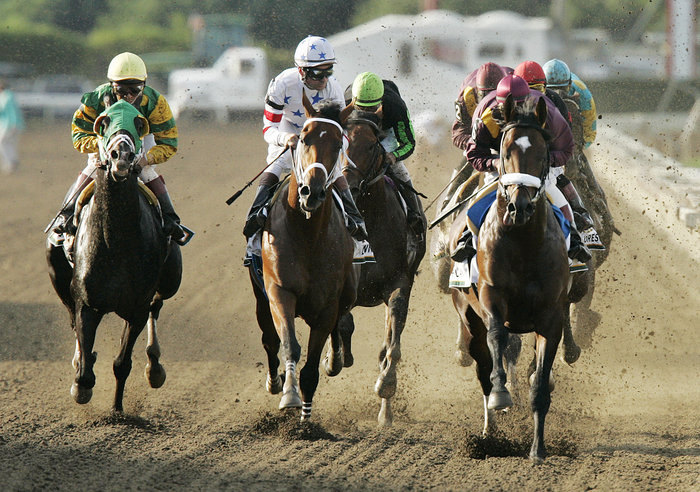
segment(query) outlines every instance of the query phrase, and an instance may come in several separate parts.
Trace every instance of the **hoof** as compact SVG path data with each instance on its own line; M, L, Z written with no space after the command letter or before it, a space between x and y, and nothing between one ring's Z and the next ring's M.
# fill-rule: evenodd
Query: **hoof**
M280 401L279 409L294 408L302 408L302 401L297 391L292 390L288 392L284 393Z
M488 404L487 406L488 410L504 410L509 408L513 406L513 402L510 394L507 390L505 391L500 391L496 392L492 391L489 395L488 400Z
M393 420L393 413L391 409L391 405L390 401L386 399L382 399L380 411L378 415L378 424L380 428L387 428L392 426Z
M529 456L530 459L533 465L541 465L543 464L545 460L544 456L540 456L531 452Z
M325 371L328 376L333 377L338 375L341 371L344 366L343 355L342 350L332 357L326 356L323 361L323 366Z
M74 382L71 387L70 391L71 395L78 404L84 404L88 403L91 399L92 395L92 388L81 388L78 384Z
M158 364L147 364L145 370L145 376L149 383L152 388L158 388L162 387L166 379L166 372L162 365Z
M282 391L284 382L285 376L284 374L278 375L274 381L268 373L266 381L266 388L269 393L274 394L278 394Z
M397 380L395 372L391 372L385 375L381 373L376 382L375 387L375 392L380 398L385 399L393 397L395 395L397 386Z
M354 358L352 354L347 352L345 354L344 352L343 363L343 367L347 368L352 366L354 363Z
M581 352L581 348L575 344L571 347L564 346L564 351L561 357L562 361L569 365L575 363L579 359Z
M471 366L474 360L468 353L462 350L458 349L455 353L455 358L459 366L463 367L467 367Z

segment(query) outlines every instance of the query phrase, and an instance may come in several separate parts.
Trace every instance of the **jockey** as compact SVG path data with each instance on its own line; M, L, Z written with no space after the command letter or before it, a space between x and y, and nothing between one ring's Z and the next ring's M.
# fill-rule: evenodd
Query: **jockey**
M385 162L389 163L389 175L396 181L399 191L407 206L407 223L416 235L421 235L424 231L424 225L419 201L406 166L405 161L413 152L415 148L415 139L412 125L408 109L394 82L387 80L383 80L377 75L371 72L365 72L357 75L351 87L347 88L345 92L345 101L351 100L355 107L360 110L381 114L381 122L380 126L384 136L381 143L385 150Z
M571 127L572 119L568 109L560 94L548 87L546 77L543 68L536 62L527 60L518 65L515 69L513 73L524 79L528 84L531 89L537 90L546 95L555 105Z
M504 77L499 83L496 91L486 96L476 108L472 122L472 137L469 142L465 154L468 160L475 170L491 174L492 180L497 179L500 145L502 134L499 124L501 108L509 94L516 104L521 103L528 97L535 98L543 97L542 93L529 87L526 81L517 75L512 74ZM550 164L550 171L546 181L546 191L552 198L555 205L559 207L571 224L575 225L574 218L564 197L557 187L553 185L563 173L563 167L572 155L574 148L573 136L568 124L550 100L544 97L547 107L547 119L544 127L550 134L549 146ZM591 259L591 255L575 227L571 227L569 258L585 263ZM455 261L464 261L476 252L471 246L471 231L466 227L452 256Z
M477 106L485 96L496 89L498 83L504 76L513 71L511 67L505 67L488 61L469 74L462 82L457 99L455 101L455 120L452 126L452 141L454 146L464 151L471 136L471 127L472 117ZM457 175L453 175L450 186L445 196L441 209L445 208L460 185L470 177L472 169L465 165L467 161L463 159L455 169Z
M597 115L595 102L590 91L584 82L571 72L566 63L558 59L553 59L544 64L543 69L545 73L547 81L547 86L560 93L561 97L568 97L577 96L579 108L584 124L584 148L589 148L595 139L597 130Z
M271 163L263 173L243 230L244 234L248 239L264 226L267 215L267 204L281 175L290 172L293 163L291 153L286 149L295 149L306 118L305 110L302 104L302 92L306 93L307 97L313 104L328 99L338 102L341 108L346 107L341 86L333 75L333 66L336 62L334 51L330 43L325 38L317 36L308 36L298 44L294 57L296 66L285 70L271 80L266 94L263 121L263 136L268 145L267 163ZM348 217L348 229L355 240L366 240L367 235L364 221L353 199L345 178L339 170L334 185L341 198Z
M75 234L75 225L72 219L76 201L81 191L93 180L91 176L100 164L98 139L93 127L95 119L110 105L119 100L124 100L138 109L144 117L148 120L152 133L144 137L142 154L137 164L141 169L139 176L142 181L156 196L160 205L166 234L179 244L184 245L191 239L193 232L180 224L180 218L176 213L167 191L163 177L156 172L154 165L164 163L176 153L178 142L178 131L169 106L164 96L145 84L147 76L146 66L140 57L130 52L124 52L114 57L109 64L107 75L108 82L83 95L80 106L73 116L71 130L73 145L80 152L89 154L88 163L69 190L55 223L54 233Z

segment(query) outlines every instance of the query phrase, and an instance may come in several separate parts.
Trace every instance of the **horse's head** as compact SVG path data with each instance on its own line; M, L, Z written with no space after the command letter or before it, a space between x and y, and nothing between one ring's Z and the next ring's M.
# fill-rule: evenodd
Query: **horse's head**
M384 165L384 149L380 142L380 131L381 115L373 112L369 112L356 109L349 116L344 123L349 141L347 152L347 164L343 167L343 172L354 195L364 192L368 186L381 179L386 169Z
M521 104L515 105L510 95L505 101L503 109L502 136L500 151L499 180L499 193L506 200L507 210L502 220L507 225L521 225L527 222L534 213L536 204L542 195L549 168L548 133L543 127L547 118L547 106L542 96L535 101L531 97Z
M100 159L104 164L110 177L115 181L121 181L126 180L130 173L140 171L135 164L142 152L142 144L141 139L150 132L148 120L139 111L126 101L120 100L110 106L96 118L93 128L98 137L98 141L100 152Z
M339 105L332 101L322 101L314 108L303 93L302 101L306 111L307 119L299 136L293 169L298 188L299 203L302 210L308 215L322 204L326 198L326 191L336 178L336 169L339 164L340 152L343 146L341 119L345 117L341 112Z

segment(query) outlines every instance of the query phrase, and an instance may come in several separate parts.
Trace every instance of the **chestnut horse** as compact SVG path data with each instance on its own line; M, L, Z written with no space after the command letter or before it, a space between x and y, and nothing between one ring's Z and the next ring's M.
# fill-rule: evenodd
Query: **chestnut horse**
M453 302L463 322L470 332L469 352L475 361L477 374L483 391L485 415L484 434L493 431L491 420L495 411L510 408L513 403L507 387L503 359L509 333L536 333L536 368L531 382L530 401L534 419L534 437L529 457L538 464L545 458L544 423L551 401L549 379L569 307L568 291L570 279L565 238L552 208L545 197L544 186L549 170L548 135L543 128L546 117L546 106L543 99L539 99L535 108L532 100L526 101L522 107L516 107L509 96L504 105L504 124L502 131L497 199L491 207L480 230L477 252L479 279L476 288L453 289Z
M304 94L303 101L307 117L293 159L293 171L288 185L283 188L272 206L262 233L261 247L264 290L257 284L251 264L250 276L256 298L256 314L268 360L267 390L273 394L284 391L278 408L302 408L301 421L311 417L312 401L319 380L319 365L325 342L336 327L339 317L348 311L355 300L357 277L353 268L353 243L345 225L344 218L333 199L332 185L340 171L340 153L342 146L341 112L338 104L323 100L315 110ZM307 359L297 381L296 366L300 359L301 349L295 334L295 319L302 316L310 328ZM342 351L336 342L327 371L336 375L343 367ZM280 344L285 370L282 375L278 374Z
M122 100L108 108L95 120L94 129L101 139L103 165L96 170L93 197L82 209L75 238L73 265L68 261L62 247L47 241L47 258L51 280L56 291L69 312L72 327L76 335L76 345L73 361L76 375L70 391L76 402L84 404L90 401L95 383L94 365L97 357L93 350L97 327L105 314L113 312L125 320L120 351L113 364L116 386L113 410L122 413L124 387L132 366L131 356L135 342L147 323L148 329L146 376L152 388L158 388L165 382L166 374L159 362L160 350L156 334L156 323L164 300L174 296L180 285L182 273L182 260L179 246L165 235L155 196L147 199L138 182L139 168L135 164L140 156L140 137L148 133L148 122L134 107ZM120 122L131 131L120 129Z
M375 385L375 391L381 399L381 406L378 418L380 425L387 426L392 424L391 398L395 395L397 384L397 366L401 357L401 335L406 322L410 295L416 272L426 250L425 229L419 238L408 228L405 213L396 190L389 183L385 177L386 166L384 160L385 152L379 140L379 118L376 114L357 110L350 115L345 125L349 141L346 164L343 170L357 204L366 222L369 241L377 263L362 263L355 305L369 307L384 303L386 307L384 340L379 355L380 373ZM342 317L339 327L344 342L345 366L352 364L349 338L354 329L353 315L349 313Z

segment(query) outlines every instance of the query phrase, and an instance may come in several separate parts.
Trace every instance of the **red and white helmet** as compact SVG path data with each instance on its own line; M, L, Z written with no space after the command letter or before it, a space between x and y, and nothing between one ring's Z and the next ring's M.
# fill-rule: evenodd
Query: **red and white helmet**
M299 43L296 49L294 57L295 63L298 67L313 67L330 63L335 65L336 61L334 50L328 40L322 37L309 35Z
M512 95L514 102L522 102L530 93L530 89L527 83L523 78L513 74L509 74L501 79L501 80L498 84L496 91L496 101L501 104L504 103L508 95Z

